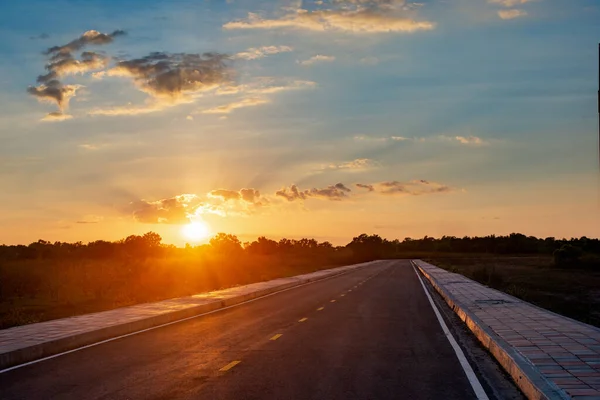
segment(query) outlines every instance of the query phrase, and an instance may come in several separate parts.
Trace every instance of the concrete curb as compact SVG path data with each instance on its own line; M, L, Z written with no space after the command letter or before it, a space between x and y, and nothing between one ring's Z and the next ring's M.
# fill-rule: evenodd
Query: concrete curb
M470 312L450 293L446 292L436 280L412 260L411 262L429 282L442 297L450 307L475 335L480 342L494 357L511 377L528 399L533 400L567 400L571 398L555 384L544 377L538 369L530 363L510 345L495 333L475 315Z
M218 298L211 302L174 311L113 325L99 329L84 332L35 344L6 352L0 354L0 371L12 367L89 345L120 336L130 334L165 324L174 322L231 306L305 284L322 280L349 273L373 264L375 262L368 262L353 265L318 271L310 274L295 276L296 281L282 284L223 299ZM261 283L275 282L276 280ZM18 327L8 329L18 329Z

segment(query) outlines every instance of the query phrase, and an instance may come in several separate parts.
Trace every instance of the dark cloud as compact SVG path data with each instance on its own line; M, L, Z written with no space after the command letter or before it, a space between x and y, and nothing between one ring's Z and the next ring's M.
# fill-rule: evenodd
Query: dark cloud
M30 94L37 97L40 101L55 102L61 111L67 108L70 98L75 96L76 92L80 85L64 85L59 81L54 79L36 87L29 87L26 91Z
M231 81L231 70L227 63L229 56L224 54L216 53L193 54L185 53L172 54L163 52L153 52L146 57L118 62L115 67L108 71L109 76L130 76L141 90L155 97L177 98L188 93L195 92L211 88Z
M327 199L332 200L341 200L349 196L346 194L352 191L343 184L339 183L334 185L331 185L325 188L316 188L301 190L295 185L292 185L288 188L284 188L276 192L275 195L285 198L289 201L300 200L304 200L310 197Z
M126 35L126 32L122 30L116 30L109 34L102 33L94 30L91 30L86 32L78 38L62 46L54 46L49 48L45 53L46 55L55 56L58 54L71 54L71 53L79 50L88 45L102 45L112 43L115 37Z
M417 195L437 193L444 193L452 191L450 187L442 184L425 180L416 180L407 182L392 181L382 182L378 184L379 188L378 192L384 194L392 195L395 194L400 194Z
M62 114L68 107L70 98L75 95L79 85L65 85L58 79L66 75L82 73L106 68L110 58L100 53L88 51L82 52L79 60L74 57L73 52L77 51L88 45L101 45L110 43L118 36L124 35L125 31L117 30L110 34L106 34L91 30L65 45L49 47L44 54L48 56L49 60L45 67L48 72L37 77L38 86L30 86L26 91L32 95L37 96L38 100L56 103L61 113L51 113L45 118L56 120L52 115Z
M355 184L356 187L366 189L370 192L374 191L374 189L373 185L368 184L364 184L359 183Z

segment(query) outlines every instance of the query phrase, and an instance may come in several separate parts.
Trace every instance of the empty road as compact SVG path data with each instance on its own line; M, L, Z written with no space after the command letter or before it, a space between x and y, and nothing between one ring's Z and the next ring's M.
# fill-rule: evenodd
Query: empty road
M409 261L381 261L374 266L286 291L223 311L85 349L0 374L0 399L11 399L253 399L476 399L474 391L439 323L420 283Z

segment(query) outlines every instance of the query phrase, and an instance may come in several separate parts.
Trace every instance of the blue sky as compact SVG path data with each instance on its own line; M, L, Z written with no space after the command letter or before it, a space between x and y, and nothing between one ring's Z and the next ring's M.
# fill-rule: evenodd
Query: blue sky
M192 221L209 225L212 232L226 231L248 240L262 234L274 237L320 237L340 244L362 232L374 232L390 238L424 236L502 234L516 231L539 236L600 236L600 192L597 165L597 45L600 38L600 6L597 1L513 0L473 0L408 2L401 0L343 0L326 2L276 1L119 1L53 1L3 2L0 17L0 142L0 203L0 242L113 239L154 229L169 242L180 244L188 239L180 235L181 226ZM58 84L76 93L67 103L30 93ZM168 75L141 73L137 67L155 65L167 59ZM223 67L216 67L214 55L187 64L181 60L210 52L224 57ZM48 71L55 71L59 83L35 79ZM72 69L52 64L52 54L75 65ZM82 46L65 46L90 31ZM82 64L85 51L95 64ZM142 59L158 51L163 59ZM44 55L54 45L63 49ZM118 29L127 34L111 36Z

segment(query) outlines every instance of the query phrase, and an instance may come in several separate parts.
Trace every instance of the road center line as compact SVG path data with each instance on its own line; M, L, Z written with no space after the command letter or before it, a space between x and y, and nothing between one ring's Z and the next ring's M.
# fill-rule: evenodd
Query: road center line
M271 341L274 341L278 339L283 335L281 334L277 334L270 338Z
M304 322L309 318L303 317L305 318L300 319L298 322Z
M346 294L341 294L340 297L344 297L345 295Z
M35 360L20 364L0 370L0 374L42 362L65 355L107 343L153 330L176 324L208 315L218 313L232 308L236 308L241 306L289 291L301 288L302 287L325 281L339 277L348 274L358 271L354 269L313 281L306 282L299 285L284 289L255 298L246 301L196 315L170 322L114 337L93 343Z
M333 303L337 301L336 300L332 300L329 302Z
M242 362L240 361L233 361L231 362L220 369L218 370L221 372L225 372L231 369L240 363Z
M440 313L417 270L412 266L426 295L432 308L443 331L455 352L456 355L475 393L478 400L489 400L489 399L486 393L465 356L462 350L449 330Z
M321 307L317 309L317 311L321 311L325 308L323 307Z

